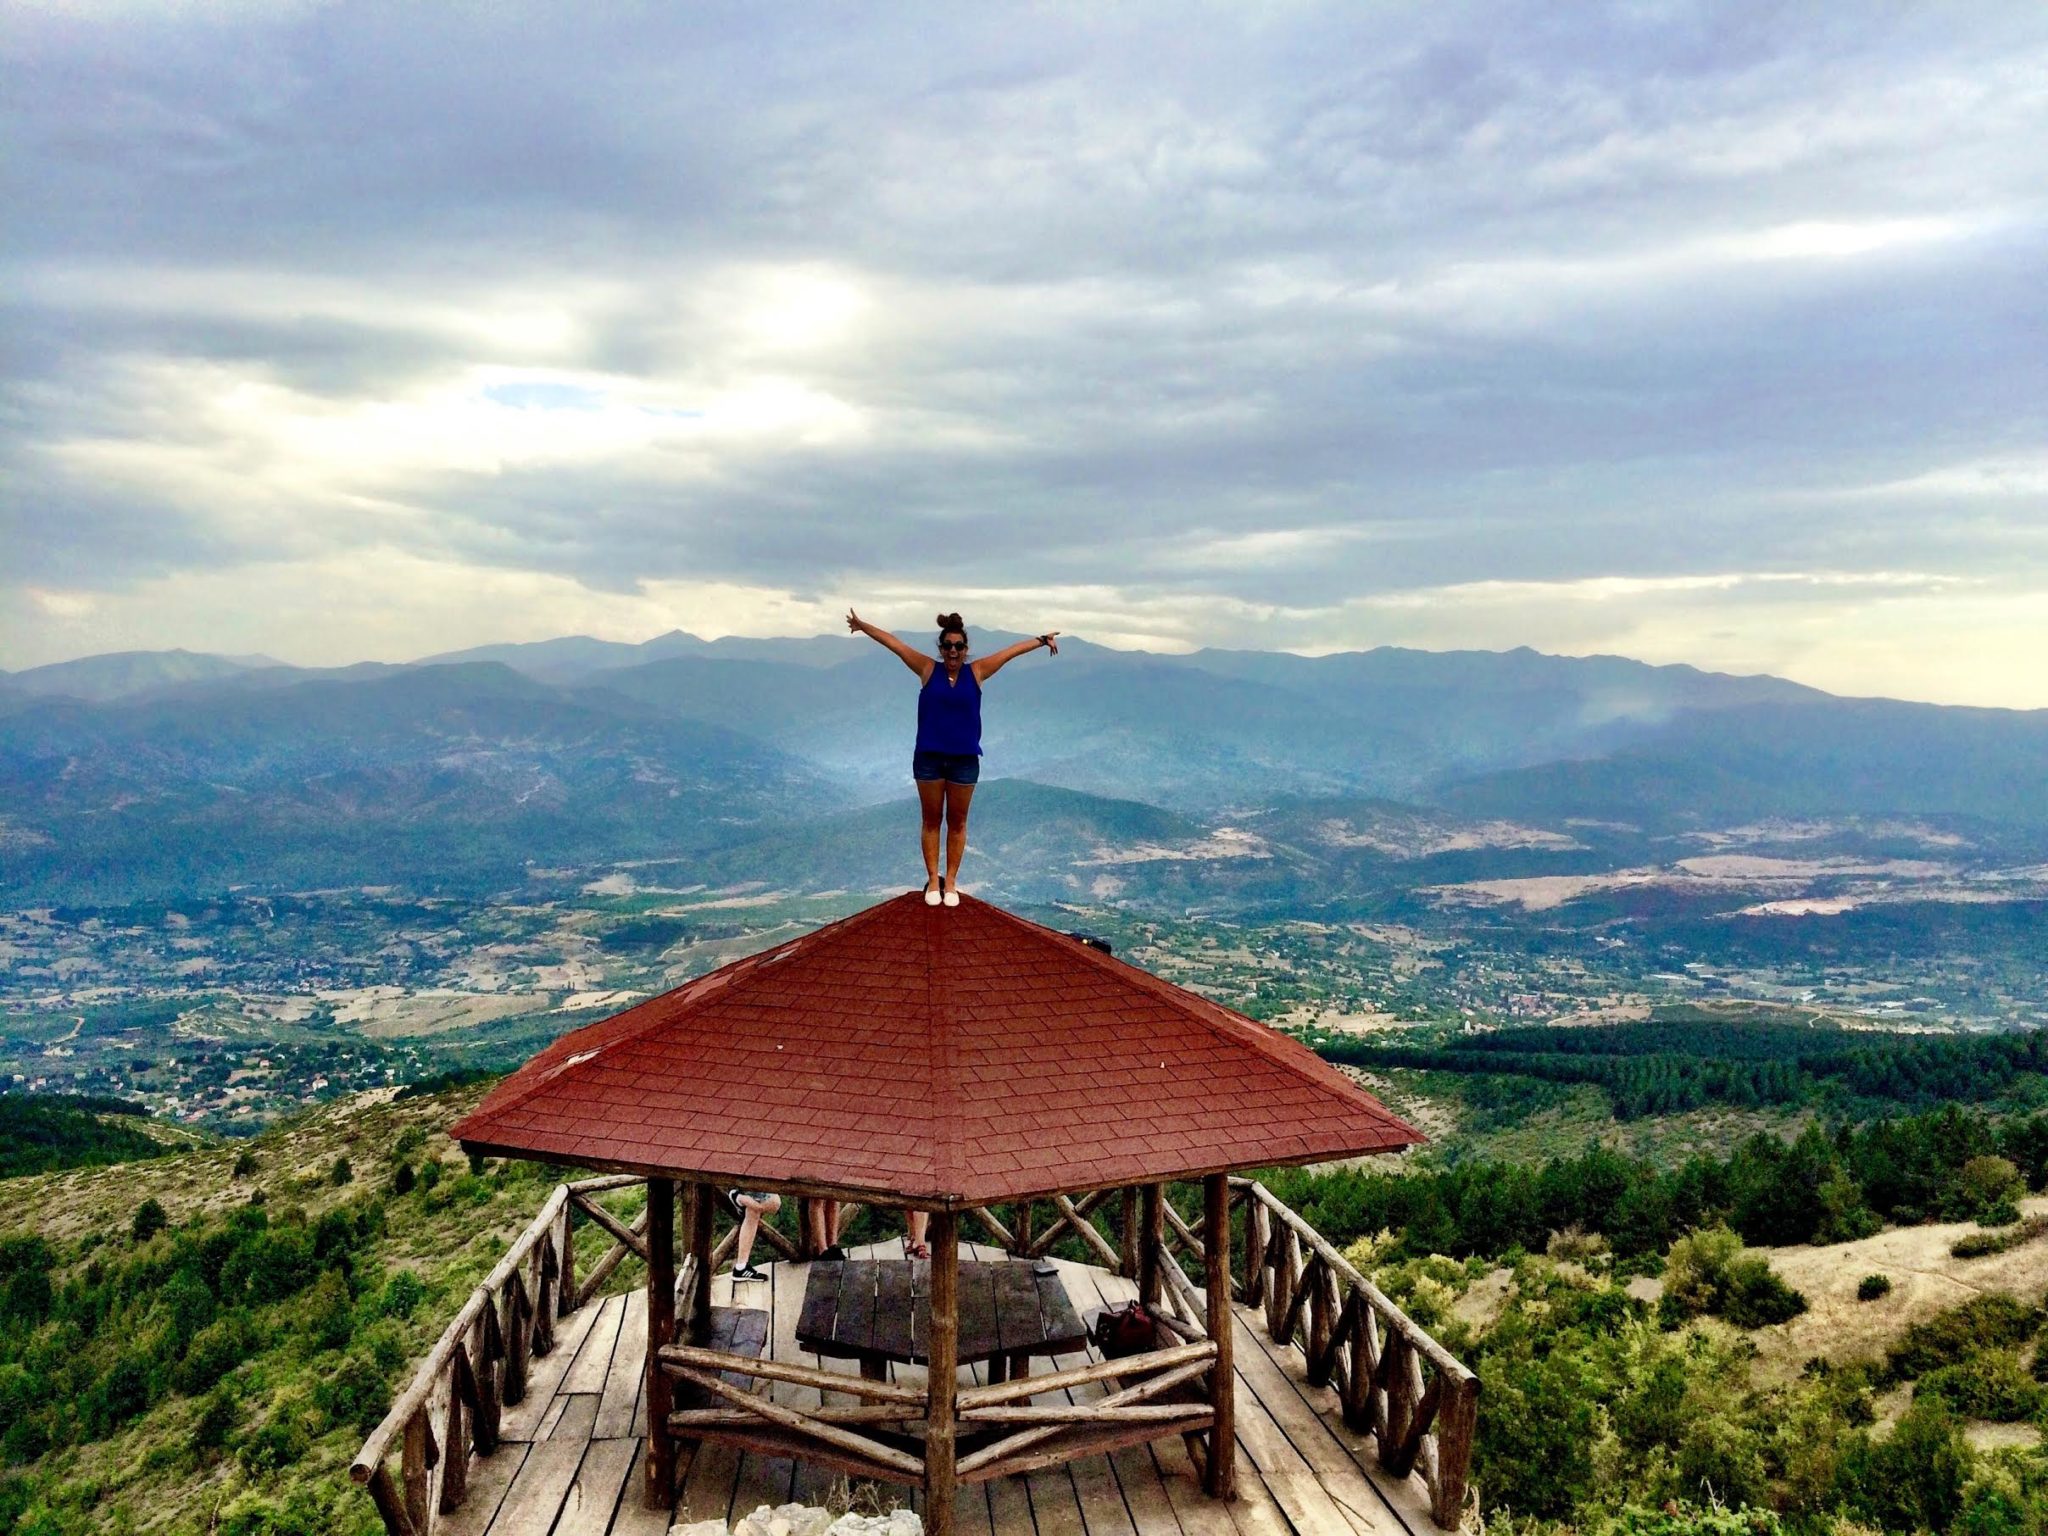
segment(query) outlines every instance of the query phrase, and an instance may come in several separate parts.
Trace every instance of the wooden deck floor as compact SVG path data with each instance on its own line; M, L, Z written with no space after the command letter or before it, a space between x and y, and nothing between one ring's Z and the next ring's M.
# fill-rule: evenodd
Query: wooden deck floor
M1178 1438L961 1490L956 1523L969 1536L1379 1536L1436 1536L1420 1480L1392 1481L1377 1470L1370 1448L1342 1426L1334 1394L1305 1383L1299 1352L1273 1344L1252 1312L1240 1308L1234 1344L1237 1376L1238 1496L1225 1503L1204 1497ZM558 1326L556 1349L534 1364L527 1396L505 1412L501 1450L471 1466L468 1500L442 1526L452 1536L665 1536L671 1516L642 1507L638 1458L646 1426L644 1397L645 1309L638 1292L588 1305ZM762 1504L824 1503L834 1474L794 1463L705 1445L681 1463L675 1520L738 1519ZM780 1263L766 1266L770 1279L734 1287L728 1276L714 1280L714 1302L767 1308L773 1314L772 1357L852 1373L853 1362L819 1360L793 1340L808 1266ZM1132 1282L1088 1265L1062 1264L1062 1278L1080 1314L1134 1295ZM798 1406L817 1403L817 1392L774 1383L777 1399ZM854 1251L855 1255L899 1256L900 1242ZM922 1382L922 1367L894 1367L898 1381ZM918 1505L913 1489L884 1488L884 1494ZM1050 1369L1086 1363L1078 1356L1053 1358ZM972 1256L1001 1259L1000 1251L976 1249ZM962 1373L980 1381L981 1366Z

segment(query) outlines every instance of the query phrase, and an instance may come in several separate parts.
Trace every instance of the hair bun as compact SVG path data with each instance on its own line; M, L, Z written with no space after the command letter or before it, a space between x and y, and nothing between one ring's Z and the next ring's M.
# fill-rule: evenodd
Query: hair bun
M965 634L965 627L960 613L939 613L935 619L940 632L957 631Z

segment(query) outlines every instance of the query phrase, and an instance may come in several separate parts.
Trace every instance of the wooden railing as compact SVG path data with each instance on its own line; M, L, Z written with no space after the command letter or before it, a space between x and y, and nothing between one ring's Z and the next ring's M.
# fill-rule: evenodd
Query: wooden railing
M644 1182L631 1176L611 1176L558 1185L537 1215L468 1298L360 1450L349 1471L354 1481L366 1485L391 1536L431 1536L441 1517L459 1508L466 1498L470 1453L486 1457L498 1449L502 1411L525 1398L529 1359L552 1352L556 1322L593 1298L627 1257L646 1258L645 1217L629 1226L599 1204L598 1195ZM574 1234L578 1214L611 1233L615 1240L579 1285L575 1276ZM393 1447L398 1449L398 1475L395 1481L388 1463Z
M1456 1529L1465 1511L1480 1386L1477 1377L1363 1276L1314 1228L1257 1181L1232 1179L1234 1202L1246 1207L1245 1268L1240 1297L1248 1306L1262 1305L1270 1338L1302 1349L1310 1383L1335 1387L1347 1427L1373 1436L1384 1471L1399 1479L1417 1472L1429 1489L1432 1520L1443 1529ZM1189 1247L1199 1248L1199 1235L1183 1225L1177 1235Z
M1185 1220L1160 1186L1105 1189L1011 1206L1007 1225L989 1210L969 1212L1008 1253L1036 1259L1067 1240L1156 1296L1159 1327L1176 1342L1149 1354L959 1391L954 1407L959 1424L1014 1430L960 1457L955 1472L964 1483L1020 1472L1137 1439L1181 1432L1207 1483L1202 1432L1214 1423L1209 1405L1185 1400L1184 1390L1229 1361L1227 1342L1209 1336L1207 1296L1178 1260L1185 1253L1207 1283L1206 1220ZM428 1536L466 1497L470 1457L497 1450L502 1411L525 1397L528 1360L553 1350L555 1322L594 1299L623 1261L649 1259L646 1212L630 1225L598 1202L600 1194L645 1182L624 1174L560 1185L453 1319L352 1463L351 1477L368 1488L390 1536ZM1309 1382L1334 1388L1348 1428L1373 1437L1380 1465L1393 1477L1421 1476L1438 1526L1456 1529L1467 1499L1479 1388L1478 1379L1292 1210L1255 1180L1233 1178L1216 1208L1235 1226L1242 1211L1242 1277L1228 1280L1235 1301L1262 1309L1270 1338L1302 1351ZM747 1443L766 1454L797 1455L861 1476L915 1484L927 1471L923 1458L866 1433L910 1425L929 1413L929 1391L677 1343L658 1351L660 1372L700 1388L722 1404L678 1410L666 1420L674 1434ZM732 1384L730 1376L791 1382L860 1399L852 1406L789 1407ZM614 1239L580 1284L575 1274L574 1236L577 1217ZM1117 1390L1085 1404L1030 1404L1028 1398L1115 1378ZM731 1228L712 1249L711 1274L726 1261L738 1235ZM764 1222L761 1239L793 1258L797 1245ZM695 1262L687 1257L675 1276L678 1294L692 1294ZM1114 1243L1096 1225L1096 1212L1115 1200ZM1040 1206L1050 1206L1050 1222L1034 1231Z

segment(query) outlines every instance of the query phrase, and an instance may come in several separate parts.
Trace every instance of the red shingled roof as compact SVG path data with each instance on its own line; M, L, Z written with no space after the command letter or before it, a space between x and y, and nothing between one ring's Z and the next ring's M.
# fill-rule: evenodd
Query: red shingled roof
M1395 1150L1425 1138L1297 1042L1070 938L968 897L955 909L928 907L912 892L722 969L556 1041L499 1086L450 1132L473 1150L756 1187L791 1184L917 1204L973 1206L1033 1195Z

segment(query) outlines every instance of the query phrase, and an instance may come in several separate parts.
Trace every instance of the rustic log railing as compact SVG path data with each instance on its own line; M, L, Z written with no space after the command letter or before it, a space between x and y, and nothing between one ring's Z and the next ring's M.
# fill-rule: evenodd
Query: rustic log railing
M1353 1267L1327 1239L1256 1180L1230 1179L1230 1211L1243 1211L1243 1278L1230 1281L1235 1299L1263 1310L1268 1336L1302 1351L1310 1383L1335 1389L1347 1428L1372 1436L1380 1466L1397 1479L1418 1473L1429 1491L1432 1520L1445 1530L1458 1528L1467 1499L1479 1390L1476 1376ZM1141 1187L1054 1198L1052 1222L1034 1235L1031 1207L1014 1210L1015 1233L985 1215L982 1222L1008 1250L1021 1256L1039 1257L1070 1236L1127 1277L1157 1274L1158 1322L1183 1341L1206 1338L1204 1292L1175 1256L1186 1254L1199 1276L1206 1271L1206 1216L1187 1221L1168 1199L1158 1198L1154 1245L1143 1240L1148 1215ZM1120 1242L1114 1249L1089 1217L1120 1192Z
M931 1483L942 1437L945 1481L970 1484L1178 1433L1211 1493L1229 1492L1230 1458L1211 1466L1209 1445L1233 1446L1230 1340L1213 1293L1263 1311L1269 1337L1302 1350L1310 1383L1334 1387L1348 1428L1373 1436L1380 1465L1393 1477L1421 1476L1436 1524L1455 1530L1467 1500L1479 1381L1297 1214L1256 1180L1206 1180L1203 1217L1187 1221L1159 1185L1079 1192L1011 1207L1008 1226L991 1211L969 1211L1010 1254L1037 1259L1070 1238L1106 1266L1134 1279L1159 1322L1161 1348L1136 1356L946 1393L681 1343L656 1346L657 1375L698 1388L700 1402L659 1420L673 1437L717 1440L770 1455L793 1456L882 1482ZM526 1396L528 1359L552 1352L557 1321L594 1299L626 1259L651 1260L649 1208L630 1224L599 1203L599 1195L646 1182L623 1174L561 1184L455 1316L356 1457L350 1476L368 1488L390 1536L429 1536L466 1498L470 1458L497 1450L503 1411ZM573 1245L578 1217L613 1240L579 1284ZM797 1409L734 1383L790 1382L820 1391L822 1405ZM701 1215L713 1274L732 1253L737 1228L710 1244L710 1201ZM1115 1390L1083 1403L1033 1403L1030 1399L1102 1383ZM1011 1431L955 1457L954 1429ZM675 1269L672 1294L698 1295L694 1256ZM800 1249L764 1222L760 1238L788 1257ZM1114 1200L1116 1243L1098 1228L1095 1215ZM1227 1238L1214 1255L1205 1241L1213 1223ZM1242 1254L1243 1279L1230 1274L1231 1249ZM1039 1205L1050 1205L1051 1221L1034 1232ZM1242 1242L1228 1241L1242 1211Z
M525 1398L529 1358L552 1352L557 1321L593 1299L625 1257L646 1258L645 1217L629 1226L598 1204L598 1195L643 1183L633 1176L611 1176L558 1185L486 1278L475 1288L359 1452L349 1471L354 1482L366 1484L390 1536L432 1536L442 1517L460 1507L466 1498L470 1453L486 1457L498 1448L503 1410ZM574 1237L578 1214L612 1234L614 1241L579 1286L575 1274ZM395 1445L400 1453L397 1477L386 1463Z
M1309 1382L1334 1387L1348 1428L1373 1435L1380 1464L1394 1478L1418 1473L1429 1490L1432 1520L1443 1529L1456 1529L1465 1511L1480 1389L1477 1377L1350 1264L1329 1241L1257 1181L1232 1179L1233 1193L1246 1210L1245 1273L1241 1298L1249 1307L1262 1305L1270 1338L1303 1349Z

